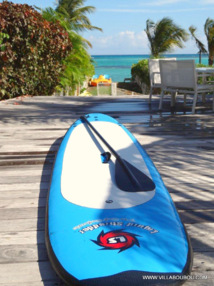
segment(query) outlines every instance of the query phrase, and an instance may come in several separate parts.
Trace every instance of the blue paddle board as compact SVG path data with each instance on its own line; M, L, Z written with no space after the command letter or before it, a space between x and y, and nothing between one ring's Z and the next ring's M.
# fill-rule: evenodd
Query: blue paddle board
M60 146L55 160L47 203L46 220L46 246L51 263L55 271L68 285L110 286L165 285L176 285L184 282L185 277L190 273L192 265L192 251L188 235L171 198L157 170L148 155L136 139L126 128L113 118L103 114L93 113L79 119L68 130Z

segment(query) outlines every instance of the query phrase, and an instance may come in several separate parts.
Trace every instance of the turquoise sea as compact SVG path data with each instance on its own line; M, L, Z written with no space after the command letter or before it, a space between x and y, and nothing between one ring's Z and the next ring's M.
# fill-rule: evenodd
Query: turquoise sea
M95 72L97 75L104 74L109 74L114 82L119 82L124 81L124 78L130 78L131 76L131 66L136 63L140 60L149 58L149 55L97 55L93 55L92 57L94 61L95 68ZM179 60L190 59L194 59L196 63L199 63L199 55L197 54L171 54L169 55L165 55L166 58L175 57ZM202 64L208 64L208 55L202 55Z

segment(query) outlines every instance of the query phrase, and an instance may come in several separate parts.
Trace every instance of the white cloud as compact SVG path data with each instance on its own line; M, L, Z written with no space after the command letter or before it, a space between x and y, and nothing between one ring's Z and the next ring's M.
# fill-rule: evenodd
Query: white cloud
M145 12L145 13L151 10L139 9L133 9L115 8L117 9L113 8L105 8L103 9L97 9L97 12L106 12L115 13L119 12L120 14L120 12L125 13L137 13L141 12L139 13Z
M139 53L143 54L144 53L148 53L148 41L146 33L144 31L138 32L131 31L127 30L128 31L122 31L114 35L108 36L98 36L100 37L90 36L88 39L92 44L93 47L92 54L94 50L97 55L97 53L102 54L104 50L108 55L109 51L114 51L114 53L126 54L129 53L133 54Z
M98 12L115 13L133 13L152 14L157 14L164 13L164 14L168 13L173 14L189 12L199 11L206 10L210 10L210 7L197 7L193 8L191 7L189 8L181 8L173 9L175 8L169 9L162 9L158 8L154 9L126 9L122 8L122 9L113 8L97 9ZM214 1L214 0L207 0L210 1Z
M95 55L112 54L150 54L149 45L147 37L145 31L136 32L128 30L122 31L116 34L108 36L100 36L96 37L91 35L88 39L92 44L93 48L90 51L90 53ZM176 47L171 53L177 54L176 53L182 54L189 53L197 53L198 51L195 41L190 38L188 42L184 43L185 47L182 49ZM206 46L206 36L202 33L198 33L197 36Z
M209 4L214 4L214 0L203 0L200 4L204 5Z
M130 3L128 4L123 3L118 5L119 6L114 5L115 9L119 10L136 10L140 7L151 6L161 6L179 3L186 3L184 4L190 3L188 2L193 0L153 0L149 1L147 0L147 2L141 1L137 1L135 0L135 1L131 3L131 5L132 9L130 9ZM209 1L213 1L211 0L206 0Z
M152 1L141 4L141 6L161 6L173 4L177 3L188 2L185 0L163 0L159 1L160 0L156 1L152 2Z

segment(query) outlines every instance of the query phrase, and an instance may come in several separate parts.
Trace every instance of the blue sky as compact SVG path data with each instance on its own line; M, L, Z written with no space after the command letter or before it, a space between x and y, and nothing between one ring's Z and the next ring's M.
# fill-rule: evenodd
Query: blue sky
M214 18L214 0L131 0L87 0L84 5L91 5L96 7L96 13L89 15L92 24L102 28L103 32L96 31L86 32L82 35L92 43L93 48L88 51L93 55L114 54L149 54L148 40L144 31L147 19L151 19L155 22L162 19L164 17L170 17L178 25L187 30L190 25L195 25L198 29L197 35L203 43L206 43L206 38L204 34L203 27L207 17ZM11 0L15 3L26 3L30 5L36 5L43 8L50 6L53 7L57 0ZM173 53L197 53L197 49L194 42L190 39L185 44L185 49L174 49Z

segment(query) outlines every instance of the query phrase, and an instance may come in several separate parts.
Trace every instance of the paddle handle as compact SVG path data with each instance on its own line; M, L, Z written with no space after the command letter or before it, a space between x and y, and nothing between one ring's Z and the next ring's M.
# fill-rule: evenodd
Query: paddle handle
M140 190L140 184L137 179L124 161L119 155L112 147L102 136L94 127L87 119L85 116L81 116L80 118L83 122L87 123L87 124L93 131L101 140L107 147L109 150L119 162L126 173L129 177L131 181L134 185L137 190Z

